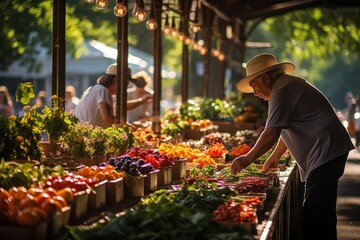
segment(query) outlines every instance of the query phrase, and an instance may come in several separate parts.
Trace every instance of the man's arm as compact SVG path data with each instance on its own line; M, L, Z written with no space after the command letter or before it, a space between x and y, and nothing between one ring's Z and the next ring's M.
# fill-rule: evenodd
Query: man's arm
M268 171L270 167L277 167L280 159L287 149L287 148L281 137L280 137L276 147L275 149L270 156L265 162L261 171L262 172L266 172Z
M233 160L231 168L232 174L235 174L239 172L248 166L257 159L269 150L270 150L273 145L277 142L280 136L281 130L281 128L266 128L261 134L255 145L247 154L239 156Z
M152 102L153 98L153 96L148 95L144 96L145 97L129 100L127 100L127 110L130 110L135 108L145 103L147 103Z

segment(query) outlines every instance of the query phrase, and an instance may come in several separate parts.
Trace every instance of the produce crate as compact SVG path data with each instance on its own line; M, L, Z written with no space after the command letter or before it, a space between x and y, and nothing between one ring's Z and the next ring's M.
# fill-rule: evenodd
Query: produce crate
M172 180L175 181L182 179L186 176L186 166L187 158L183 158L176 161L174 161L174 164L171 169L172 169L171 176L172 174Z
M109 204L113 204L121 202L124 198L124 178L121 178L110 181L109 181L105 184L106 186L106 203Z
M125 178L124 197L127 198L132 198L143 197L144 195L144 179L146 175L144 176L135 176L127 175Z
M0 225L0 227L1 239L12 240L18 240L22 239L31 240L47 240L47 231L48 227L47 222L43 222L34 227L17 226L9 225Z
M190 175L190 171L194 168L196 167L197 163L193 162L186 162L186 174L184 175L188 176Z
M63 228L68 225L69 221L71 208L68 206L63 208L62 209L62 210L57 212L52 216L51 217L49 221L48 220L47 237L49 239L55 239Z
M88 199L90 191L88 190L84 191L81 191L74 194L74 198L71 204L70 222L72 222L74 221L86 213L88 208Z
M156 169L155 170L149 173L147 173L147 175L144 179L144 192L153 191L157 190L158 182L158 174L160 170Z
M106 184L107 180L105 180L98 183L93 186L88 198L88 210L92 210L97 209L105 205L106 201Z
M160 170L158 174L158 186L162 186L170 184L172 179L172 166L167 166L169 167L165 167L158 169Z

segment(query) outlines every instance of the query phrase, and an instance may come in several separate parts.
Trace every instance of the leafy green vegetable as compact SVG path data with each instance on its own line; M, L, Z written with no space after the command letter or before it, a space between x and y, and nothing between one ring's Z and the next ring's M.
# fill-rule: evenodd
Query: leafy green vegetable
M231 227L227 227L220 224L216 223L211 220L211 214L207 213L183 206L175 204L171 204L163 205L156 204L152 205L140 205L135 209L127 211L121 218L111 214L108 215L107 221L100 222L89 226L78 226L68 227L71 237L76 240L85 239L110 239L138 240L147 239L170 239L174 240L197 239L241 239L245 240L249 239L253 239L252 235L246 231L243 227L239 225Z
M214 210L235 194L231 189L225 188L220 189L203 179L198 179L199 183L189 186L185 183L180 191L169 191L162 189L155 192L132 209L125 211L123 215L117 217L113 214L109 214L103 220L89 226L78 226L68 227L69 233L73 239L77 240L84 239L112 239L136 240L159 239L185 240L190 239L229 239L248 240L253 239L252 235L240 225L226 226L212 221L212 215Z
M215 175L215 166L211 165L205 165L205 166L201 168L197 167L192 168L190 172L190 176L194 177L197 176L201 176L214 177Z
M16 101L17 101L25 105L29 103L31 99L35 97L35 93L33 85L31 82L23 82L25 83L20 83L16 91Z
M14 187L23 186L27 188L31 186L35 182L41 181L46 177L50 175L57 174L63 174L64 170L61 166L57 166L53 168L46 167L42 165L36 165L32 163L25 163L21 164L14 162L6 162L2 160L0 164L0 187L1 187L7 190L14 186Z

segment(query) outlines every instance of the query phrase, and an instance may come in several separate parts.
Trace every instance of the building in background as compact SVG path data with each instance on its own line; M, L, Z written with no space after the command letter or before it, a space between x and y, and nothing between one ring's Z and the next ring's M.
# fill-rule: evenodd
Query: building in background
M109 64L116 62L117 56L117 49L106 45L100 42L93 40L89 40L84 43L87 49L87 53L78 59L72 59L68 54L66 58L66 85L71 85L75 87L77 93L81 93L90 86L95 84L97 79L106 69ZM19 61L12 64L6 72L0 70L0 85L4 85L8 87L11 96L15 101L15 93L17 88L20 83L29 81L33 83L36 93L42 90L48 93L52 93L52 57L47 55L45 49L41 49L36 61L40 63L41 67L40 72L29 72L26 66L21 66ZM153 56L136 48L129 46L129 53L128 62L133 74L139 71L146 71L152 79L153 73ZM164 66L162 72L162 78L180 78L179 74L170 70ZM23 107L14 101L15 107L15 114ZM47 102L51 102L51 94L47 94Z

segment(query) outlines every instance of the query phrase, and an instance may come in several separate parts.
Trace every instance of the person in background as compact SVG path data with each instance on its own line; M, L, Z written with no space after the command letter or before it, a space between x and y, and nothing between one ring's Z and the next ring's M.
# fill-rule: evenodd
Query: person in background
M359 148L360 144L360 109L357 105L354 115L355 127L355 145L358 151L360 150Z
M74 87L70 85L66 87L65 94L65 111L71 114L73 114L74 110L77 105L79 101L79 99L76 95L76 91Z
M237 82L237 88L240 92L251 93L258 97L268 101L268 116L265 127L254 146L249 152L234 159L231 168L232 174L236 174L267 152L275 145L275 149L265 162L261 172L266 172L271 167L277 167L280 158L286 150L290 151L297 164L301 180L305 182L304 197L302 208L302 236L304 240L321 239L332 240L337 239L337 232L336 228L337 222L336 209L338 180L342 176L349 152L354 148L346 129L339 120L333 108L328 100L318 89L302 78L290 75L295 70L295 64L288 62L278 63L277 59L271 54L260 54L250 59L246 66L246 77Z
M153 91L149 87L151 83L151 79L146 72L142 71L133 75L131 80L129 81L135 86L133 87L128 89L127 95L127 99L130 100L141 98L148 96L153 96ZM153 102L149 101L146 103L141 105L127 111L127 121L129 122L133 122L139 120L146 119L150 117L152 112L152 103Z
M356 99L354 95L351 91L347 91L345 95L346 108L347 124L347 129L350 136L350 137L354 138L355 136L355 121L354 117L356 106Z
M0 116L4 116L9 117L14 114L14 105L10 95L7 87L5 86L0 86Z
M46 91L42 90L40 91L39 91L35 99L35 104L37 107L36 111L39 113L41 113L44 108L47 104L47 95Z
M83 94L79 102L74 111L74 115L78 118L80 122L90 122L94 126L108 127L115 123L115 118L114 116L112 95L116 95L116 84L117 64L112 64L107 67L106 73L100 76L97 80L97 84L94 86L87 89ZM141 98L132 100L127 102L127 108L130 109L134 108L148 101L148 97L144 97L146 98Z

